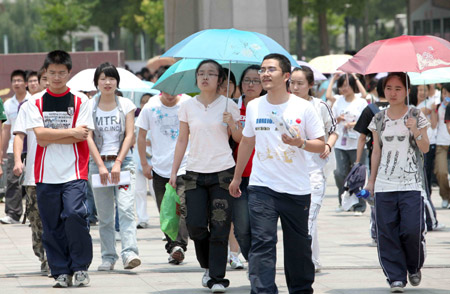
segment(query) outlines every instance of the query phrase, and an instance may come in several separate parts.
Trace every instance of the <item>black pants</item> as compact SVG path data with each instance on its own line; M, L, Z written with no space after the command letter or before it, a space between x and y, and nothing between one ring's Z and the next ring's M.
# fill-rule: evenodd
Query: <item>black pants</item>
M19 181L21 179L13 173L14 163L14 156L12 153L8 153L7 156L8 159L7 164L7 184L5 198L5 214L10 216L13 220L19 221L23 213L23 205L22 200L24 195L21 184Z
M185 181L185 187L187 214L186 223L190 238L194 241L195 247L196 255L201 267L209 270L209 274L211 279L208 283L209 288L219 283L227 287L229 286L229 280L225 279L225 275L227 263L228 245L228 240L232 216L232 203L233 199L229 193L228 188L233 176L234 168L216 173L199 173L188 171L183 178Z

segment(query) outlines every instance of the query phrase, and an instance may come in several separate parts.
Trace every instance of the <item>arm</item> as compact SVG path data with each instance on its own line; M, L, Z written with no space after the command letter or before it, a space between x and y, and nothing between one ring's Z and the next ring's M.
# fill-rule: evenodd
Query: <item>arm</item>
M125 137L122 143L122 145L114 164L111 170L111 180L113 184L118 184L120 180L121 165L123 161L128 153L130 148L135 140L134 125L134 110L127 113L125 120Z
M358 140L357 145L356 163L360 163L361 161L361 157L363 153L364 149L364 144L365 146L367 136L365 134L361 133Z
M108 181L111 181L108 170L107 169L102 159L93 139L93 133L94 132L90 131L87 140L90 153L99 170L100 180L102 185L106 185Z
M376 131L372 131L373 141L373 147L371 159L371 173L367 184L365 188L366 189L372 194L370 195L374 195L374 186L377 175L381 157L381 149L380 147L378 134Z
M282 137L282 141L286 144L293 146L300 147L303 145L304 141L306 141L306 145L304 149L306 151L314 153L323 153L324 151L325 145L324 138L323 136L315 139L307 140L304 139L300 137L296 138L293 138L283 133Z
M361 93L362 98L366 98L367 94L367 91L366 90L359 79L356 75L357 74L352 73L352 76L355 78L356 84L360 93Z
M255 137L247 137L243 136L239 146L236 166L234 176L232 181L229 186L229 191L231 196L236 197L236 198L241 196L241 192L239 188L240 184L242 180L242 174L247 164L254 149L255 145Z
M171 176L169 182L169 183L172 187L176 188L176 183L177 173L181 164L183 158L188 144L189 138L189 127L188 123L181 121L180 122L180 128L176 146L175 148L174 159L172 167Z
M6 156L6 154L9 142L11 135L11 125L9 124L2 124L2 142L1 152L2 156L1 158L3 158L3 156Z
M430 117L431 128L434 129L437 127L438 121L438 114L436 110L436 106L434 103L433 106L431 110Z
M450 121L446 122L446 125L448 133L450 134Z
M335 132L333 132L328 138L327 142L326 142L324 151L320 154L320 158L325 159L331 152L338 138L338 134Z
M223 117L223 122L225 122L228 126L228 134L232 136L233 140L237 143L241 142L242 135L242 131L243 129L241 125L238 121L234 121L231 113L227 112L224 112Z
M40 140L48 141L52 142L56 140L63 139L69 137L73 137L73 144L78 140L86 140L88 136L89 130L84 124L83 126L79 126L75 128L65 129L54 129L42 127L36 127L33 129L35 133L38 144L39 144Z
M138 152L143 172L144 176L149 179L152 179L152 166L148 164L146 154L146 147L147 143L146 142L147 130L140 128L139 129L139 130L137 142Z
M333 105L336 99L334 98L332 88L333 90L333 86L336 80L339 76L339 74L334 74L328 86L326 93L326 99L330 101L331 103L331 105Z
M424 127L420 129L417 129L417 119L412 117L410 117L406 122L406 126L407 126L414 137L416 139L418 138L421 134L422 138L421 140L416 140L417 146L418 146L420 150L424 153L427 153L429 150L429 140L427 134L427 127Z
M17 133L14 138L13 144L14 164L13 172L16 176L20 176L22 174L23 170L23 163L21 157L23 149L23 146L25 135L24 133Z
M66 138L55 140L40 140L38 143L39 146L44 147L45 147L51 144L73 144L85 141L86 140L78 139L77 139L73 137L66 137Z

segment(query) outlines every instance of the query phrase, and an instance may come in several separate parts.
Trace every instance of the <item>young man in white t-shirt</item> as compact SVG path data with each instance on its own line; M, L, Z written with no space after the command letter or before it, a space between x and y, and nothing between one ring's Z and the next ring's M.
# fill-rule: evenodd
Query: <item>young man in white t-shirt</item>
M49 87L46 91L36 94L27 102L29 107L26 128L34 131L38 145L36 151L34 171L38 205L43 227L43 241L47 254L47 259L52 275L55 279L54 287L67 287L72 285L72 274L74 278L73 285L82 286L89 284L89 278L87 270L92 261L92 241L89 231L88 213L86 203L86 193L88 174L89 148L86 140L89 131L94 129L92 117L87 106L88 97L80 93L73 92L66 86L72 66L70 55L63 51L57 50L48 53L44 63L49 81Z
M277 287L275 283L277 231L278 218L281 218L284 239L285 269L287 284L290 293L313 293L312 284L314 280L314 267L311 256L311 237L308 233L308 221L311 193L308 168L304 150L315 153L323 153L325 146L323 125L312 105L307 101L287 92L286 83L290 77L290 62L285 56L278 54L269 54L264 59L259 72L263 87L268 94L248 103L246 123L240 145L234 177L229 189L232 197L240 197L239 187L242 173L254 147L255 153L249 187L249 208L252 237L252 245L249 256L249 274L252 288L251 293L277 293ZM294 129L293 136L275 125L275 121L283 120Z
M144 176L149 179L153 179L153 188L155 192L158 210L160 210L161 203L165 192L165 185L169 182L174 154L179 132L179 125L178 112L181 104L185 101L192 98L186 95L173 95L163 92L160 95L152 97L142 110L136 122L136 126L139 128L138 139L138 149L142 168ZM185 220L186 212L185 203L184 182L181 176L185 174L186 166L186 160L188 152L186 152L179 170L177 180L177 193L180 197L180 211L179 232L176 240L172 240L166 235L167 242L165 248L170 255L168 263L179 264L184 260L184 253L187 249L188 239L188 233ZM152 149L152 154L151 165L147 162L146 151L146 140L148 131L150 131L150 138Z

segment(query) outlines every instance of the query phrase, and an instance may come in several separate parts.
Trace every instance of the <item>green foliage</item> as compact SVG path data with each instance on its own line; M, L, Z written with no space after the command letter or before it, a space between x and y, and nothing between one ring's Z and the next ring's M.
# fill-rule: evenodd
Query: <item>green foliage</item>
M151 38L155 39L157 44L159 44L162 48L165 44L164 17L164 0L143 0L140 7L142 14L140 15L135 15L135 20L140 26Z
M37 25L38 38L45 41L47 45L55 48L66 49L66 50L70 48L70 44L64 41L64 36L69 35L70 42L72 42L72 33L76 31L87 30L90 24L91 15L91 11L96 4L96 0L44 0L42 7L38 8L38 10L41 15L42 21L40 25Z

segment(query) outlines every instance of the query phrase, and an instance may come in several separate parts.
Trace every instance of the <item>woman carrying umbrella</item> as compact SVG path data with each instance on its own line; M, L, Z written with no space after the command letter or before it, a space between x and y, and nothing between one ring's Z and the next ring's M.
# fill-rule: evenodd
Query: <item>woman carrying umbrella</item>
M114 204L117 203L122 245L121 255L125 269L131 269L140 265L141 261L138 256L138 252L136 236L136 225L134 209L135 203L134 195L135 183L135 169L130 150L134 140L134 129L135 105L128 99L115 95L120 79L119 74L115 66L109 63L103 63L95 70L94 83L101 93L89 101L93 114L95 129L87 139L92 159L89 166L90 174L99 174L101 183L106 187L93 188L93 193L98 215L101 247L102 263L98 268L99 271L109 271L114 269L114 265L118 258L115 248L114 213ZM119 185L121 171L130 171L130 185ZM116 186L105 186L108 182Z
M319 156L324 160L328 157L339 135L335 132L336 126L336 121L327 103L318 98L312 97L312 88L314 85L314 73L307 65L300 68L294 68L291 75L289 88L292 93L306 100L311 102L323 123L325 130L326 138L325 151ZM321 267L319 255L319 249L317 229L317 218L325 195L326 181L326 177L323 165L316 162L318 154L306 152L311 186L311 201L308 226L310 235L312 236L312 258L316 273L320 271Z
M391 293L402 293L408 277L412 286L419 286L421 279L421 268L423 264L425 255L424 248L425 243L424 236L425 227L424 218L424 204L422 196L424 192L423 159L422 152L429 152L429 143L427 132L428 122L425 116L419 109L406 105L406 100L409 82L405 73L390 73L386 78L384 84L384 92L390 106L376 114L368 128L373 132L372 172L366 188L371 194L375 193L375 208L377 229L379 260L391 289Z
M219 94L220 87L225 79L221 65L213 60L205 60L200 63L195 72L197 85L200 90L200 94L182 104L179 110L180 129L175 151L171 174L169 183L176 188L176 175L188 144L190 141L190 148L187 162L185 179L185 188L187 215L186 222L189 234L195 245L196 255L201 267L205 269L201 285L211 288L213 293L223 293L229 284L229 280L224 279L227 261L227 250L228 238L232 216L233 199L228 192L228 188L233 176L235 163L228 141L230 134L235 141L239 142L242 136L242 128L239 123L239 111L237 105L229 99ZM223 111L228 108L228 112Z

